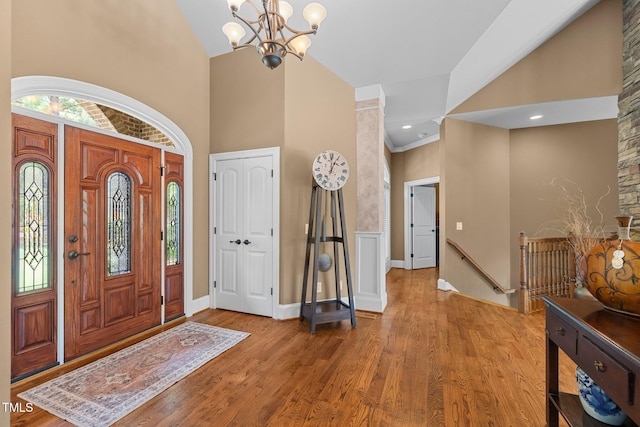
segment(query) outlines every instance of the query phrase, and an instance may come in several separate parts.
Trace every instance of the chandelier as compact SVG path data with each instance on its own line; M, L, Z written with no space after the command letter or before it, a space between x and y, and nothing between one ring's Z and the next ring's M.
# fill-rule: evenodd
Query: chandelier
M268 67L272 69L280 65L285 55L289 53L302 60L311 42L307 35L316 34L318 27L326 16L326 10L320 3L311 3L304 8L303 13L304 18L309 24L311 29L304 31L295 30L287 25L287 19L293 15L293 8L288 2L280 0L262 0L262 10L251 0L227 0L228 4L233 16L243 22L253 33L246 41L240 42L245 35L244 27L235 22L230 22L221 27L234 50L255 45L262 58L262 62ZM238 11L244 3L250 4L255 10L258 16L256 20L246 19L239 15Z

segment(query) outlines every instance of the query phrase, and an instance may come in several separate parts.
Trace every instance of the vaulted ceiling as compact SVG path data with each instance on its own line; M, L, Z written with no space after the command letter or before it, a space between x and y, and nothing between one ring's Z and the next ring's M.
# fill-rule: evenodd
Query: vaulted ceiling
M438 139L439 123L450 111L596 4L599 0L393 0L320 0L328 13L307 53L355 88L380 84L386 97L385 116L386 142L392 151L401 151ZM210 57L226 53L232 50L220 28L232 19L226 0L175 0ZM521 127L522 113L511 108L487 113L466 115L464 119L509 128ZM552 103L537 106L537 110L549 108L547 115L553 116L552 123L569 122L576 117L564 117L571 109ZM307 25L302 16L302 9L312 0L289 0L295 11L289 23L293 28L306 29ZM596 102L579 106L592 116L611 115L611 102L604 106ZM401 129L406 124L412 125L410 130Z

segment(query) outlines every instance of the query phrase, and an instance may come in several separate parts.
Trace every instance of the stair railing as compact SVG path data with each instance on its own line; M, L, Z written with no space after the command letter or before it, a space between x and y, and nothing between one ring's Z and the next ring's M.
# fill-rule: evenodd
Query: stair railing
M566 237L534 238L529 238L522 231L519 238L520 252L520 275L519 312L528 313L544 309L544 303L541 296L555 296L570 297L575 287L575 277L576 269L574 252Z
M493 288L497 293L508 294L516 293L517 289L513 288L505 288L501 286L499 282L490 275L454 241L448 238L446 240L449 245L450 245L461 255L462 259L467 261Z

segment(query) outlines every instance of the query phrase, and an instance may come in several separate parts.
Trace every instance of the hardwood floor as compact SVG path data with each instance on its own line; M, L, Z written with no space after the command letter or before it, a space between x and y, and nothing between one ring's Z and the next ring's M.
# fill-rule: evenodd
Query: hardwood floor
M384 314L358 313L356 329L347 322L318 325L316 335L309 334L308 323L295 320L284 321L220 310L209 310L196 314L190 320L248 332L252 335L118 422L117 426L348 426L545 426L544 317L542 313L522 315L513 310L436 289L437 269L410 271L392 269L387 278L388 305ZM12 425L64 426L69 424L37 408L33 413L12 414ZM575 393L574 364L561 354L561 390ZM13 402L21 401L14 395L27 386L19 384L12 389Z

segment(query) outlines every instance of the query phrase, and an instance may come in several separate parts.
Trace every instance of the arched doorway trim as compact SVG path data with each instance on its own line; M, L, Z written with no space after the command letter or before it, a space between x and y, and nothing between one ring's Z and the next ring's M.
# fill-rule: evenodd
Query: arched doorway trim
M184 156L185 175L184 182L185 243L184 250L184 280L185 312L186 316L191 316L195 310L193 299L193 228L192 224L193 212L193 152L190 140L179 127L163 114L133 98L107 88L84 82L65 78L49 76L23 76L12 79L11 88L11 94L12 100L29 95L55 95L81 99L104 105L121 111L139 119L153 126L165 134L173 143L175 148L171 147L163 147L164 150L175 152Z

